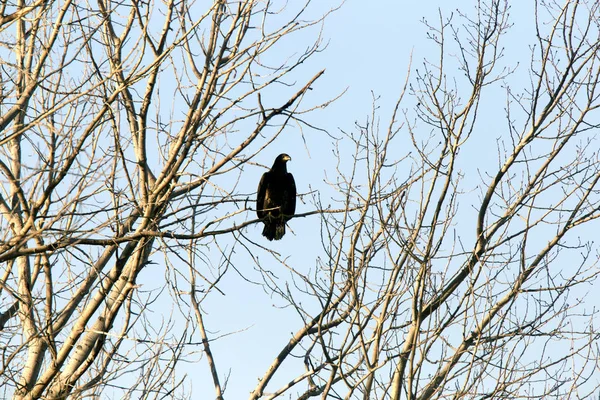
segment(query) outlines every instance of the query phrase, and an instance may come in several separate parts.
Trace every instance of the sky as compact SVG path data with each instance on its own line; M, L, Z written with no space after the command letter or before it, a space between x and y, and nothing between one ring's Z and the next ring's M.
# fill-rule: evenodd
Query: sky
M225 184L226 188L235 187L235 194L245 194L252 202L260 178L279 153L286 153L293 157L287 168L293 173L299 194L296 214L315 210L313 196L319 195L324 207L338 208L340 194L334 192L328 182L336 179L337 162L347 167L353 164L352 146L343 141L339 160L334 151L335 139L370 121L374 98L383 131L387 126L393 109L407 78L414 84L417 73L423 72L426 59L435 64L439 58L438 47L428 36L427 23L434 26L451 18L462 36L461 14L474 15L478 1L474 0L443 1L348 0L344 2L313 0L304 19L317 18L335 8L322 24L290 35L260 57L266 64L301 54L320 36L323 48L284 78L289 85L274 85L263 92L263 101L273 107L281 98L286 99L319 71L326 70L302 100L302 108L313 107L341 96L326 106L302 116L309 125L290 123L273 143L237 171L214 177L210 184ZM221 383L226 385L225 399L245 399L293 333L303 325L296 312L262 285L263 279L271 278L282 286L295 284L293 269L309 276L325 257L322 246L319 214L290 220L285 238L271 243L261 236L262 224L252 224L241 231L246 238L237 242L228 234L200 241L196 266L211 280L215 271L229 269L202 304L203 315ZM486 89L478 114L478 132L460 149L470 155L459 159L458 173L466 172L461 188L467 204L456 224L458 233L467 244L475 235L474 224L464 222L475 217L480 192L478 186L485 175L482 165L497 167L498 152L496 139L506 134L504 82L524 91L530 82L529 70L534 27L531 1L512 1L510 15L513 26L503 39L504 49L497 68L515 70L506 80ZM138 350L151 345L153 340L176 343L184 329L195 330L195 317L188 306L187 266L171 254L167 260L159 248L141 272L136 293L138 304L146 304L146 296L157 298L143 315L151 319L151 326L136 325L128 337L147 339L148 343L129 342ZM177 378L188 377L181 393L195 399L214 398L214 389L197 330L192 336L196 343L185 347L188 358L177 366ZM168 144L168 133L175 132L188 110L179 97L171 103L170 94L178 90L171 71L187 72L174 56L171 67L165 66L160 96L154 103L167 128L156 136ZM303 366L302 360L289 357L267 389L274 390L294 378ZM447 37L446 71L460 91L466 80L459 70L452 70L458 50ZM244 212L222 222L219 229L256 218L254 212ZM416 99L407 95L401 107L409 121L415 120ZM134 377L126 375L108 383L116 384L113 395L116 400ZM234 143L249 132L243 121L226 133ZM401 146L410 139L403 131L391 157L395 159L409 151ZM317 312L320 306L305 296L302 307ZM589 297L589 286L582 285L574 295L579 298ZM421 124L418 133L425 140L431 132L431 127ZM149 162L159 171L160 156L151 153ZM146 358L135 359L135 350L122 356L145 365ZM228 206L220 206L213 214L198 216L209 221ZM251 147L266 141L262 137L245 150L243 157L258 149ZM192 160L184 179L192 179L195 165ZM400 164L398 175L400 180L411 173ZM153 332L164 332L166 324L171 326L166 337L155 337ZM291 8L299 6L297 0L287 0ZM273 255L261 250L260 245L274 250ZM179 309L171 297L176 297L183 306ZM139 81L138 93L147 82ZM123 117L122 129L129 129ZM156 21L164 16L157 10ZM196 5L210 2L189 2ZM274 4L287 3L275 0Z
M298 87L321 69L326 69L305 100L306 105L315 105L344 93L340 98L325 108L316 110L305 118L321 130L292 125L268 148L253 161L269 167L278 154L287 153L293 157L287 168L294 174L299 194L304 195L322 186L337 162L332 152L333 140L323 130L334 136L355 128L355 123L364 123L370 115L374 96L378 98L382 125L386 125L409 71L412 77L426 58L435 60L438 55L435 44L428 40L425 19L435 26L441 18L474 12L476 1L465 0L449 2L441 0L414 2L348 0L325 20L321 34L326 47L305 63L296 75ZM220 283L221 294L213 292L203 304L204 320L212 341L212 349L222 381L228 376L226 399L245 399L292 333L301 326L299 318L278 298L269 295L257 282L260 276L247 254L238 247L232 256L237 271L229 271ZM279 242L265 243L260 236L262 225L258 224L248 227L244 233L258 242L277 251L281 259L305 273L313 270L321 249L318 216L291 220L287 235ZM515 25L504 40L507 47L506 56L501 62L518 69L510 79L526 82L530 43L522 38L531 32L531 11L525 2L512 2L511 19ZM486 96L497 96L497 102L489 102L481 108L478 118L484 121L485 133L472 140L468 146L481 147L460 168L477 168L480 161L498 156L496 147L487 145L490 137L498 137L503 128L501 118L504 92L498 88L489 90ZM198 353L197 360L179 369L179 374L188 374L192 398L212 398L214 393L206 360ZM320 26L285 40L281 51L286 54L303 51L319 33ZM143 273L141 279L143 291L162 286L153 276L164 274L165 267L158 255ZM279 261L264 253L256 253L263 269L271 271L278 279L285 280L292 276ZM264 169L256 167L244 170L244 179L249 185L239 188L241 192L253 192ZM286 368L295 361L289 359L270 387L274 389L294 377L295 368L287 375ZM334 2L315 1L310 12L316 16L327 12ZM299 199L296 213L314 210L308 195ZM177 310L159 307L162 317L178 319ZM224 261L216 257L205 262L218 264ZM341 159L347 163L353 160Z
M378 97L382 124L386 124L406 79L410 67L411 73L422 64L424 57L437 57L436 48L428 38L424 18L434 24L443 15L474 9L475 2L464 0L452 2L438 1L404 2L348 0L325 20L322 36L327 45L325 50L310 59L301 71L305 78L324 68L326 73L314 86L306 102L317 104L345 91L344 95L323 110L318 110L309 116L310 122L334 135L354 129L355 122L364 123L370 115L374 96ZM205 303L207 325L220 327L218 334L245 330L213 343L213 351L221 374L230 373L226 397L232 399L246 398L291 333L300 327L297 317L282 307L280 299L270 297L258 286L249 285L238 274L230 274L226 283L228 289L225 296L214 296ZM335 167L335 158L331 152L331 139L322 133L308 129L304 131L306 143L297 135L299 127L289 126L290 134L279 139L255 160L269 166L278 153L289 153L292 159L287 168L294 174L299 193L305 193ZM267 243L302 271L310 271L320 250L317 217L292 220L290 224L291 231L280 242ZM198 380L193 380L193 393L213 393L205 360L199 362ZM280 278L285 279L287 272L274 260L262 254L261 259ZM279 373L271 388L278 387L294 376ZM515 53L527 54L527 44L522 41L515 44ZM248 228L247 234L257 238L263 226L256 225ZM300 201L296 212L312 211L312 204ZM301 35L297 40L299 51L303 50L309 37ZM326 11L326 2L319 2L313 14ZM260 178L261 170L254 172L256 183ZM286 42L287 50L293 49L294 43ZM241 264L240 269L253 267ZM521 18L517 9L516 20ZM481 157L489 157L481 151ZM237 317L232 318L231 309Z

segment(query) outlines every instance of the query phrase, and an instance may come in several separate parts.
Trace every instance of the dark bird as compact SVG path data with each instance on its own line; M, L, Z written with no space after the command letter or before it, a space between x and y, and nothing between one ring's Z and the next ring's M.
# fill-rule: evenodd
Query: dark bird
M263 174L258 187L257 200L257 214L264 224L262 235L271 240L279 240L284 236L286 223L294 215L296 203L296 188L293 175L287 171L286 163L292 159L288 154L280 154L275 160L270 170Z

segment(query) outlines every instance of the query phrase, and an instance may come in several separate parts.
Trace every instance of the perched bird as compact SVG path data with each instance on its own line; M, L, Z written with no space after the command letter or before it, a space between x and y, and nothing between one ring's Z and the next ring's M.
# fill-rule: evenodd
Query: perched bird
M286 154L280 154L275 160L270 170L262 175L258 188L256 209L258 217L264 222L263 236L270 240L279 240L284 236L286 223L294 214L296 202L296 188L294 179L292 174L287 172L286 162L291 160L290 156Z

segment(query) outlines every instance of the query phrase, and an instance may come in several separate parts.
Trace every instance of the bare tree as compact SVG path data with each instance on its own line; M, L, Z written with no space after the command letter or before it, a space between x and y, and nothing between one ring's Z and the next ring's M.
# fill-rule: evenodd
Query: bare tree
M478 1L473 13L459 12L428 25L430 39L439 51L439 58L426 60L410 74L387 124L383 125L377 99L367 122L339 135L334 152L339 158L337 178L331 182L343 213L323 213L322 223L323 253L312 276L295 271L296 293L291 293L286 283L271 286L301 314L304 323L277 356L250 398L275 398L302 382L297 398L427 399L436 398L592 398L600 386L597 280L599 271L597 246L594 241L600 215L600 147L596 137L600 121L600 5L593 1L567 1L562 5L537 1L532 17L530 65L504 61L506 36L513 30L507 0ZM305 360L305 371L287 385L268 391L270 380L292 355ZM314 198L318 209L330 204L322 193ZM318 300L319 312L304 306L310 296Z
M314 70L310 79L296 83L286 77L320 49L319 20L307 18L310 3L289 5L258 1L216 1L207 7L197 2L74 2L17 0L0 5L0 28L2 35L0 112L2 193L0 200L2 235L0 258L2 263L0 328L2 355L0 379L3 395L21 399L99 396L120 377L130 374L130 386L118 389L126 398L171 397L183 383L174 366L187 355L185 347L193 337L213 363L199 307L192 268L191 289L184 289L198 312L196 324L191 318L186 332L177 338L167 337L172 321L160 327L150 325L145 311L157 296L138 290L137 280L155 252L175 257L195 257L199 241L239 230L235 217L243 213L247 224L257 222L249 215L248 196L235 189L244 166L307 109L299 109L301 100L323 71ZM302 51L272 52L284 39L315 25L314 41ZM222 388L216 371L213 376L218 399L222 397Z
M205 363L217 400L228 396L228 368L213 349L215 341L228 341L206 325L209 298L221 295L220 282L234 271L288 307L280 312L300 316L291 337L264 349L274 360L264 371L247 371L260 379L249 391L251 399L296 398L430 399L435 398L587 398L598 390L598 302L592 293L599 272L597 248L589 234L596 231L600 212L600 160L597 140L600 70L600 6L593 1L536 2L530 64L511 65L505 58L505 42L512 29L508 0L478 1L473 12L457 13L426 26L440 56L409 70L404 87L385 123L376 98L368 120L331 137L338 168L327 173L329 186L318 185L301 198L311 198L315 209L294 216L320 222L322 247L310 272L245 233L257 221L251 208L252 190L241 179L242 173L291 121L305 125L304 113L322 105L299 107L323 71L316 70L301 82L295 74L320 47L319 19L309 19L309 4L277 4L267 1L214 2L207 10L195 3L19 2L1 3L0 25L3 47L0 56L1 227L0 326L2 396L22 399L99 397L148 398L196 397L186 391L189 378L179 372L181 362ZM272 52L291 35L315 26L316 41L303 52ZM138 283L155 262L165 266L158 291L147 290ZM152 318L152 307L166 295L178 312L161 319ZM276 274L264 263L268 256L290 274ZM239 260L255 269L237 270Z

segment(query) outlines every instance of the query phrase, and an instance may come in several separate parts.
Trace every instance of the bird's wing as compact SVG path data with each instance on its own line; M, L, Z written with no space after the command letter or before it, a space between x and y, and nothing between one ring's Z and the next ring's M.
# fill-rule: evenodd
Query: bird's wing
M296 193L297 195L295 181L293 176L291 173L287 173L286 180L286 189L287 193L285 195L286 202L285 203L285 208L286 209L282 210L284 215L290 216L294 215L296 206Z
M266 194L268 183L268 171L262 175L262 176L258 186L257 192L257 196L256 209L258 218L262 218L265 216L265 212L263 211Z

